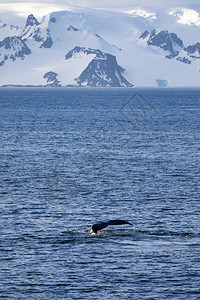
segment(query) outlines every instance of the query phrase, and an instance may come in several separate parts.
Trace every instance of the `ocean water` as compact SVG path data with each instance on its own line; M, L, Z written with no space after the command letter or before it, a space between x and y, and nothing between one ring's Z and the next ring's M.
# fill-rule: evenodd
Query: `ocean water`
M0 299L160 299L200 299L200 129L200 89L30 89L0 89ZM110 226L95 236L89 233L92 224L99 221L117 218L123 219L133 223L134 227L128 226Z

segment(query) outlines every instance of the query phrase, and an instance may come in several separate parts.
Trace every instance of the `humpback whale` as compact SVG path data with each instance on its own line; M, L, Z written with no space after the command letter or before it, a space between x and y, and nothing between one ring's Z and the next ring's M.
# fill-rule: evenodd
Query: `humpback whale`
M122 220L108 220L110 221L101 222L95 223L97 224L92 225L92 227L90 231L92 233L98 234L97 233L97 232L105 228L110 225L119 225L128 224L132 226L133 226L130 222Z

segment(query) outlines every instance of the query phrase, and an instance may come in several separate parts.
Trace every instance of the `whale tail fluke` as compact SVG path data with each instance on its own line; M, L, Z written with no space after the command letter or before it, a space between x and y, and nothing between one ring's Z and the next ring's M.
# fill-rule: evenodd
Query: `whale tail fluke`
M120 225L127 224L133 226L130 222L122 220L121 220L115 219L117 220L111 220L103 222L99 222L93 225L90 232L92 233L96 233L95 234L99 231L105 228L110 225Z
M108 223L106 224L111 225L119 225L128 224L132 226L133 226L130 222L122 220L111 220L106 222Z

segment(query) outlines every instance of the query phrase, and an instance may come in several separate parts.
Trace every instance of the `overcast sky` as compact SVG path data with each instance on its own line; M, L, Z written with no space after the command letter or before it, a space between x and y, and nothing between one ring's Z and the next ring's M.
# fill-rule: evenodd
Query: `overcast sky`
M0 0L0 4L17 3L31 3L36 2L41 4L42 3L52 4L65 6L72 6L96 8L124 8L136 6L157 7L163 7L186 6L192 6L190 5L200 6L200 1L198 0L26 0L22 1L18 0Z
M2 20L9 23L13 21L13 18L20 25L24 24L24 20L31 12L38 18L39 18L53 11L64 10L75 7L108 9L111 10L119 10L126 11L134 8L135 7L142 7L151 10L155 10L155 12L159 10L172 8L177 7L182 7L189 8L194 7L200 11L200 0L26 0L22 1L18 0L0 0L0 20Z

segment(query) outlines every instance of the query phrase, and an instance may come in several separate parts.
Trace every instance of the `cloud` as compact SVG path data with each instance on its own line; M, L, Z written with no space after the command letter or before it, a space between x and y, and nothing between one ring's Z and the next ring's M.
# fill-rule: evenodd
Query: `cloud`
M64 10L68 10L71 8L87 8L104 9L113 10L130 11L135 8L140 7L146 8L148 12L157 12L177 7L194 8L200 11L199 0L122 0L69 0L17 0L0 0L0 20L4 20L12 23L12 19L17 17L20 25L24 24L24 19L29 15L27 14L33 13L39 19L43 16L53 11Z
M168 7L183 6L188 7L195 6L199 6L199 0L122 0L87 0L34 0L36 1L30 0L26 0L26 3L33 3L33 2L42 4L42 3L58 5L76 7L100 8L128 8L138 6L152 7L150 8L157 7L164 7L162 8ZM2 0L0 4L15 3L23 3L23 1L19 0Z
M65 5L59 4L51 2L53 3L41 2L42 1L37 2L37 0L34 3L28 0L27 1L26 3L16 0L11 2L7 1L4 3L0 2L0 20L9 24L13 24L13 19L15 19L15 24L21 26L25 25L24 24L25 20L29 14L33 13L39 20L45 15L52 12L53 11L66 10L70 8Z

